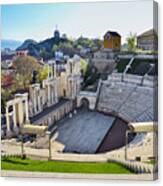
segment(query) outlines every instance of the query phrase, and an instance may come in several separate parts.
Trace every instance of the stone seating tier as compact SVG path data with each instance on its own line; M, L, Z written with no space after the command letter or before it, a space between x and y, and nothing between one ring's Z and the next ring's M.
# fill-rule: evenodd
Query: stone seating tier
M115 112L120 116L125 119L129 121L142 121L140 122L150 121L154 119L154 111L153 107L154 101L154 87L143 86L138 84L119 81L112 81L109 77L108 80L102 82L101 86L101 90L99 94L99 97L97 105L97 110L101 111L105 110L111 112ZM117 75L113 74L113 77L117 77L114 79L121 76L121 74Z

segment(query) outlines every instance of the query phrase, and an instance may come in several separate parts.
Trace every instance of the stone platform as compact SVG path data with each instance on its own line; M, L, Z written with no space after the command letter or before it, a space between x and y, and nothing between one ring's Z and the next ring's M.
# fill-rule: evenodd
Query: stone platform
M89 154L91 153L95 153L105 136L113 125L115 119L114 117L105 115L97 112L80 110L77 114L73 114L73 117L71 118L66 117L65 119L58 122L57 127L56 133L54 135L55 137L51 139L54 140L64 145L63 151L66 152L81 153L85 153Z

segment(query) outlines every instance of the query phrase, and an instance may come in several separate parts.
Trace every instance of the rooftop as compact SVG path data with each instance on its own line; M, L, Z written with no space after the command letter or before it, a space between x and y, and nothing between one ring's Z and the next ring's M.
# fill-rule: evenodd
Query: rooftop
M104 39L106 37L110 37L110 34L112 36L116 36L121 37L121 36L118 32L114 31L107 31L104 36Z
M148 30L137 36L139 37L137 38L142 37L143 37L151 35L157 35L155 30L153 29L149 29L151 30Z

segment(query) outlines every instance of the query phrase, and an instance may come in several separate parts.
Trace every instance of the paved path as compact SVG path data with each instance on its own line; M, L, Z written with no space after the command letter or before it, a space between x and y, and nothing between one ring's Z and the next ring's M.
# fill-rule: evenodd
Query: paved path
M98 154L77 154L59 153L52 150L51 157L52 160L62 161L87 162L108 162L108 160L117 162L123 164L123 165L136 171L137 172L142 173L142 171L148 173L152 173L157 171L157 166L156 164L153 168L153 165L140 162L132 161L126 161L118 157L117 159L114 155L114 153L112 156L112 153ZM47 160L49 156L49 153L48 149L33 149L25 146L24 151L28 158L43 160L43 159ZM2 146L2 150L3 154L12 155L21 155L21 150L20 146L10 145L12 144L8 145L3 144Z
M95 179L112 180L116 180L116 182L122 180L139 180L137 181L146 180L153 180L154 178L157 179L157 175L147 174L111 174L82 174L74 173L76 174L64 173L45 173L37 172L19 171L8 171L2 170L1 172L1 176L6 177L18 177L23 178L21 177L32 178L58 178L75 179Z
M97 154L81 154L65 153L59 153L53 150L52 151L52 160L65 161L90 162L107 162L107 157L104 155L106 154L95 155ZM26 155L27 154L28 157L39 159L48 159L49 155L49 153L48 149L36 149L28 147L24 147L24 151ZM21 155L21 147L20 145L16 145L8 144L7 145L3 144L1 145L1 149L3 153L3 154L14 155Z

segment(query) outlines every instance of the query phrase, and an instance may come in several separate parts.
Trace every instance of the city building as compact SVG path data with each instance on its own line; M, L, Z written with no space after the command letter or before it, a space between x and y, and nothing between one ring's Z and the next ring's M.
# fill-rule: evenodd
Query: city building
M146 50L157 50L158 48L158 38L157 33L153 30L155 29L151 29L137 36L137 46L139 49Z
M120 34L114 31L107 31L104 36L104 38L103 45L104 49L108 49L114 51L120 51L121 45L121 38Z
M19 57L23 57L28 55L28 50L22 50L20 51L16 51L16 56Z
M103 46L99 51L98 51L93 54L93 56L92 60L93 64L98 71L98 72L103 73L111 73L115 67L116 63L116 56L117 52L119 52L121 48L121 35L116 32L109 31L104 35Z

